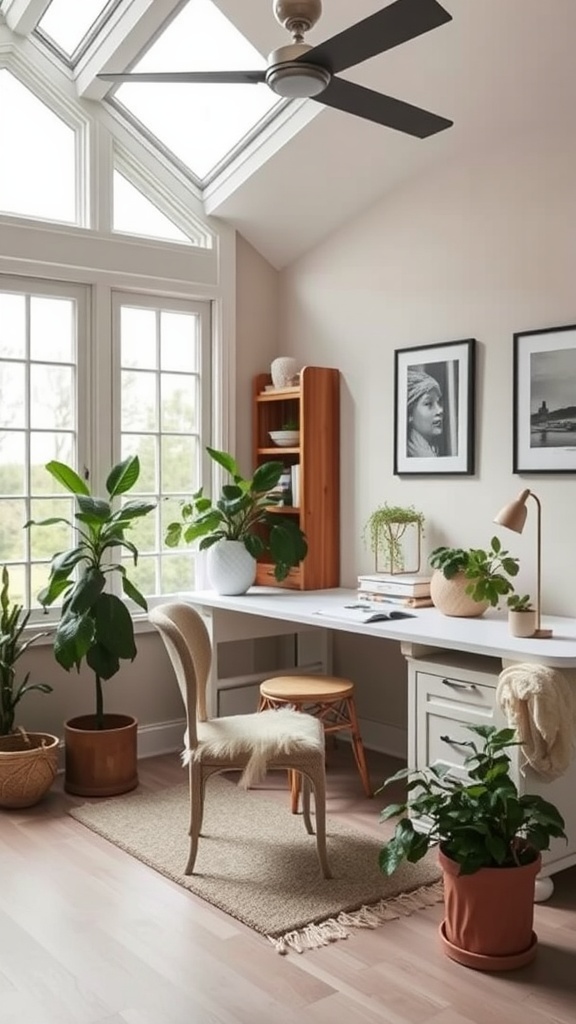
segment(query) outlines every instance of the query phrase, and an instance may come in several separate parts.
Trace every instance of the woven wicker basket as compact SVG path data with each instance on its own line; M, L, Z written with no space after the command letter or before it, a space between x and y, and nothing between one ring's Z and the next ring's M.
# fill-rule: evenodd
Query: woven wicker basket
M6 808L23 808L32 806L40 800L51 786L57 772L58 747L59 739L51 734L39 733L25 733L23 729L7 736L0 736L0 806Z

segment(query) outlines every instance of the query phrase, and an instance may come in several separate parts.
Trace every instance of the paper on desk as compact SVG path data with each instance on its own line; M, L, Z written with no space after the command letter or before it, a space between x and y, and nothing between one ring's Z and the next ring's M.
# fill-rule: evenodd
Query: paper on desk
M407 619L416 617L414 613L401 610L393 606L385 608L380 605L376 608L370 608L363 604L354 603L349 605L336 607L328 607L317 610L314 614L352 622L369 623L383 621Z

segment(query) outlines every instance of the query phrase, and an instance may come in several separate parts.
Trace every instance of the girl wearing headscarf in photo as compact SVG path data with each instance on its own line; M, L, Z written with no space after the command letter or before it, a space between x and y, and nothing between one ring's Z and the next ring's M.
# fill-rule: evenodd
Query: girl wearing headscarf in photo
M437 380L426 372L408 367L407 376L407 456L421 458L438 457L438 444L443 432L443 415L442 392Z

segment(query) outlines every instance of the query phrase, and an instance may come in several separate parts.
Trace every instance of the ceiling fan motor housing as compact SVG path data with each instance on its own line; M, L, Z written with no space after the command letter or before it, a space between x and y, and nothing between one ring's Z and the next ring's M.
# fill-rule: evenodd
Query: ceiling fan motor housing
M329 71L323 67L300 60L313 47L302 43L295 43L275 49L269 54L266 75L266 81L269 87L280 96L291 98L309 98L322 92L327 86L332 78Z

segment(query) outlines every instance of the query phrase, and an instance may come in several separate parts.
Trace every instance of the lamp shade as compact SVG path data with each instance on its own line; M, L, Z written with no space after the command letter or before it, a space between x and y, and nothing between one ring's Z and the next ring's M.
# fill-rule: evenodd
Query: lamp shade
M520 493L516 499L502 508L494 518L494 522L518 533L522 533L527 517L527 513L526 502L531 493L530 489L525 489Z

